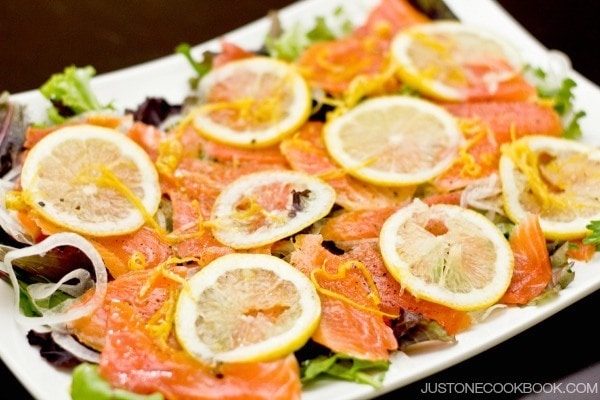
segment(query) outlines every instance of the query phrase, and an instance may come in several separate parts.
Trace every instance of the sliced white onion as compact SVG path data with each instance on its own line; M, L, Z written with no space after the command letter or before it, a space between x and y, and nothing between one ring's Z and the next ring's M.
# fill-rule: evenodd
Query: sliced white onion
M98 251L83 237L75 233L65 232L52 235L39 243L28 247L12 250L6 253L4 262L11 281L14 292L14 312L17 322L24 326L31 328L46 325L52 326L78 319L89 314L102 304L107 291L108 276L105 265ZM29 317L22 314L19 305L20 301L19 284L12 264L13 260L35 255L42 256L51 249L61 246L71 246L79 249L87 256L92 263L96 280L94 294L85 304L72 309L68 307L75 299L66 302L55 308L44 310L42 317ZM81 277L85 278L85 274L81 274L75 270L60 281L64 282L75 277ZM55 288L45 288L42 292L51 290Z
M466 186L461 195L460 204L463 208L470 207L489 212L504 215L504 211L502 206L501 195L502 191L499 178L497 174L493 174L488 177L480 179L473 182Z
M559 90L564 80L569 77L572 71L572 63L569 57L564 53L558 50L551 50L540 55L535 58L535 66L543 70L545 74L542 78L533 71L527 70L525 74L526 79L537 87L547 91L554 91Z
M486 308L488 309L473 311L469 313L469 314L474 322L479 323L483 322L489 318L491 314L498 310L507 309L508 305L499 303Z
M15 181L19 176L21 168L19 166L8 171L0 180L0 196L2 199L0 202L0 227L16 241L26 244L33 244L33 240L24 229L17 219L14 212L7 210L5 200L7 191L13 190L15 187Z
M68 352L80 360L98 364L100 361L100 353L85 346L79 342L63 328L56 328L51 331L51 336L55 343Z
M32 284L27 287L27 291L33 300L41 300L46 299L59 290L73 297L79 297L88 289L90 289L93 285L91 274L86 269L78 269L71 271L59 280L61 281L54 283L38 283ZM77 284L69 284L65 283L73 279L77 280Z

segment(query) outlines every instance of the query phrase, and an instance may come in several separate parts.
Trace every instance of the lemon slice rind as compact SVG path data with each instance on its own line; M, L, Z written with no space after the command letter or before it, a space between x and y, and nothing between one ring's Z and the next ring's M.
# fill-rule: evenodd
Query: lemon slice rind
M275 121L268 127L249 128L247 123L243 130L237 130L225 124L216 122L208 116L212 106L210 102L200 106L193 120L194 126L200 133L208 138L223 143L243 147L265 147L274 144L301 126L307 119L310 114L311 108L312 96L308 85L302 76L296 71L292 65L281 61L266 57L252 57L245 59L230 62L209 72L200 82L198 91L200 99L207 99L212 88L236 77L242 71L256 76L253 82L248 82L247 94L240 94L239 98L231 100L231 102L252 102L254 93L259 94L262 89L260 85L261 76L272 75L268 80L279 79L281 83L281 90L292 95L292 100L288 105L276 104L283 107L283 117Z
M589 234L588 226L592 220L600 220L600 204L597 212L585 215L579 215L570 219L563 215L551 216L546 211L536 208L531 208L523 204L520 197L528 184L518 184L523 179L516 177L523 175L517 172L518 168L509 155L503 154L500 159L499 166L499 172L501 177L504 209L507 215L513 222L517 223L525 218L527 214L532 212L538 214L541 228L546 238L550 240L564 240L579 239ZM600 176L600 170L592 169L592 162L600 168L600 150L584 143L562 138L538 135L531 135L520 139L511 145L524 145L536 154L543 152L553 155L570 152L574 154L581 154L588 158L589 162L581 164L581 181L587 177ZM566 205L570 215L576 214L577 204ZM596 190L597 184L591 183L585 190L593 194ZM600 197L600 188L596 191ZM586 196L594 197L587 192Z
M213 206L210 219L213 223L213 233L216 239L222 243L236 249L246 249L253 248L268 244L292 235L298 232L324 217L329 213L335 202L336 196L335 190L321 179L304 173L287 170L257 172L242 176L224 188L217 198ZM272 223L259 229L253 230L246 226L247 219L243 216L237 217L235 210L237 202L263 187L267 187L274 184L287 184L299 193L304 192L301 196L303 207L299 209L292 207L293 196L290 192L287 209L269 212Z
M88 176L86 181L78 182L83 175L95 174L103 168L113 175L108 179L116 179L115 185L136 185L134 191L146 213L153 215L157 210L161 197L157 171L147 153L138 145L123 134L113 129L92 125L82 124L59 128L41 139L28 153L21 172L21 183L25 201L45 218L58 225L85 235L100 236L108 236L129 233L141 227L145 220L142 210L122 193L105 192L117 188L110 184L94 183L94 176ZM122 198L120 205L121 209L117 211L112 207L115 196ZM129 171L135 173L134 182L127 183L125 174ZM84 214L90 210L100 210L103 214L87 216ZM64 206L72 200L72 208ZM71 153L63 149L71 146ZM43 188L51 188L51 195Z
M177 302L175 322L176 334L179 342L186 351L195 357L206 362L248 362L269 361L286 355L298 349L306 343L317 327L321 317L321 304L317 291L309 279L287 262L274 256L262 254L247 254L233 253L219 258L204 267L187 281ZM262 332L265 337L261 340L251 340L228 347L230 339L244 333L237 329L241 325L248 325ZM276 308L281 307L288 316L268 323L261 323L258 317L252 322L253 315L261 313L261 308ZM254 290L251 281L253 272L265 272L274 278L272 282L261 282ZM279 299L271 293L269 288L265 294L265 285L276 287L287 284L286 299ZM214 333L202 332L203 326L214 326ZM212 335L213 345L202 339L204 334ZM198 300L219 299L215 302ZM198 319L202 320L202 326L197 324ZM282 328L279 324L288 326Z
M376 185L389 186L404 186L423 183L436 177L451 166L458 154L458 150L463 138L455 118L443 108L428 101L412 97L389 95L367 100L327 123L324 129L324 138L327 149L332 158L350 174L357 178ZM424 154L428 156L416 161L414 168L402 166ZM389 151L397 151L397 156L382 158ZM393 170L397 166L407 170Z
M521 71L523 67L522 57L517 49L510 43L495 33L478 26L469 25L454 21L435 21L425 24L420 24L401 31L394 38L391 45L391 52L393 59L396 64L399 77L410 86L429 96L440 100L451 101L463 101L467 99L466 92L434 78L436 74L442 72L437 70L440 66L430 65L422 70L415 64L415 57L412 53L412 47L416 41L423 41L426 46L437 47L432 35L439 35L454 39L454 43L460 46L457 36L461 35L472 39L464 41L466 46L469 40L472 46L466 50L473 54L477 54L478 49L473 45L475 37L480 42L479 46L490 52L493 47L495 52L501 54L504 60L517 71ZM452 58L447 46L440 46L439 57L445 59L444 62Z
M380 232L380 246L382 255L388 270L403 287L415 296L459 310L468 311L487 308L499 300L510 284L514 265L514 257L508 242L500 230L489 220L477 212L454 205L440 204L429 206L417 199L410 205L399 210L387 219ZM445 283L437 274L452 275L448 268L461 268L467 277L467 290L452 290L452 282ZM442 222L448 229L448 233L428 234L425 227L429 221ZM469 279L479 280L478 271L489 277L483 284L470 284ZM448 261L450 254L457 254L460 261L453 264ZM419 232L418 239L402 237L409 232ZM453 234L454 224L460 225L461 231L459 235ZM468 242L476 243L480 245L469 247ZM432 259L440 261L440 265L433 264ZM434 256L442 254L441 261ZM461 253L469 251L476 254Z

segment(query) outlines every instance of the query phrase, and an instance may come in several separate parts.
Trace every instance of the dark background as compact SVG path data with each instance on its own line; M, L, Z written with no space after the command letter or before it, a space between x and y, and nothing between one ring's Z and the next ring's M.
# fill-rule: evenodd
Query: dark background
M294 2L290 0L184 0L168 1L152 0L104 1L68 0L0 0L0 92L6 90L12 93L38 88L51 74L61 71L68 65L93 65L99 74L112 71L171 54L179 43L199 44L266 15L268 10L281 8ZM596 292L523 333L485 352L440 373L384 396L388 400L421 397L426 382L485 383L506 382L577 383L600 384L600 339L591 324L597 325L600 293ZM600 0L498 0L500 4L548 48L560 50L569 55L575 70L600 85L600 70L598 60ZM6 367L0 363L0 387L3 393L14 393L9 398L26 400L31 398ZM503 398L515 398L519 396L507 395ZM589 398L599 398L597 393Z
M30 0L1 0L0 5L0 90L7 90L12 93L38 88L52 73L62 71L65 66L73 64L80 66L92 64L100 74L172 54L175 46L182 42L199 44L264 16L269 9L277 9L292 3L292 0L165 0L54 0L50 1ZM571 57L575 69L596 83L600 82L600 68L598 68L600 29L598 25L600 5L598 0L498 0L501 4L530 32L548 48L561 50Z

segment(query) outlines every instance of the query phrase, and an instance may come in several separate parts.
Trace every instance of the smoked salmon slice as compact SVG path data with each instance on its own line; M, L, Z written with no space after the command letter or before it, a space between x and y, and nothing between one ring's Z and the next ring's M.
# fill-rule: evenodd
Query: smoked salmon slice
M493 173L497 172L501 146L515 139L528 135L538 134L557 137L562 134L563 129L560 117L552 107L527 101L507 102L494 101L492 102L481 102L446 104L442 104L450 113L458 118L466 139L467 144L462 154L450 168L435 179L433 184L442 191L450 191L463 188L473 181L481 178L488 177Z
M395 280L387 270L377 243L369 239L375 239L379 237L381 226L387 217L393 213L395 209L389 208L381 210L355 211L345 212L331 218L323 227L321 231L324 239L339 242L350 241L354 245L341 258L348 260L359 260L368 268L378 290L380 299L380 309L384 312L390 314L399 314L401 310L407 310L421 315L440 324L450 336L466 329L471 325L472 321L468 313L452 309L448 307L425 300L416 298L402 288L399 282Z
M552 267L550 261L548 249L546 245L546 240L540 226L538 216L530 213L523 221L516 225L515 229L511 233L509 237L509 241L514 254L514 270L511 282L507 290L503 296L498 303L523 305L542 293L546 289L552 278Z
M321 322L313 335L312 339L335 352L366 360L388 360L390 352L397 350L398 344L392 330L380 312L378 304L374 302L372 290L366 282L364 272L357 268L351 267L340 273L340 267L345 260L329 252L321 246L322 240L321 235L297 235L295 243L295 249L290 256L290 263L308 276L315 274L319 287L328 291L331 294L324 294L320 291L322 310ZM316 274L315 269L322 273Z
M389 46L389 42L368 37L348 37L332 41L315 43L305 50L296 62L300 73L312 87L320 88L334 96L341 96L348 88L353 80L359 76L364 75L368 76L377 74L383 71L387 61L386 56Z
M101 255L108 271L113 278L118 277L130 271L132 267L129 262L138 259L137 267L152 268L157 266L173 255L172 248L166 243L162 239L154 229L145 226L130 234L116 236L88 238Z
M384 222L390 216L399 208L395 207L386 207L388 208L358 210L348 211L344 210L327 219L320 232L324 240L339 241L345 241L363 239L374 239L379 237L379 233Z
M444 328L450 336L465 330L470 327L473 321L467 312L456 310L446 306L423 299L418 299L407 291L403 290L399 297L399 304L402 309L423 315L426 318L435 321Z
M263 400L293 400L300 399L301 391L298 362L293 354L272 362L237 364L224 364L211 368L198 361L182 350L157 343L156 338L148 331L131 306L123 302L111 302L109 310L110 316L108 320L106 341L100 362L100 374L113 386L141 394L162 393L168 400L232 400L236 399Z
M481 84L472 86L467 89L466 98L468 102L495 101L501 102L524 101L530 101L535 99L537 95L537 91L536 87L528 82L522 75L516 73L509 79L497 82L497 86L491 91L485 82L485 78L480 78ZM487 67L480 71L475 68L471 68L470 71L473 75L478 75L482 77L488 72Z
M321 177L335 189L337 195L336 203L347 210L376 209L405 205L410 201L415 190L415 186L396 187L392 188L372 185L354 178L340 170L327 152L322 136L323 122L311 121L302 126L293 137L283 140L280 145L281 152L288 162L292 169Z
M392 36L399 31L415 24L429 22L429 17L418 10L414 7L406 0L382 0L370 13L366 21L354 31L354 35L361 36L377 35L381 36L383 32L387 32Z
M406 0L383 0L371 11L365 23L357 28L349 36L335 40L315 43L304 51L296 62L300 72L311 86L320 88L335 96L341 96L348 88L354 79L360 76L371 76L381 73L388 66L389 50L390 42L396 32L414 24L426 22L429 18L415 9Z
M491 130L497 143L502 144L526 135L537 134L553 136L561 136L563 128L560 116L551 106L529 101L513 101L509 102L491 101L484 102L471 102L442 105L454 116L464 119L475 119L485 122Z
M76 320L68 324L69 331L73 334L83 343L90 347L100 351L104 348L107 330L107 325L110 318L110 308L112 303L116 301L128 303L139 319L145 323L155 316L168 300L177 293L181 285L180 281L171 279L162 274L160 268L153 268L128 272L109 282L107 288L107 293L103 304L91 314ZM172 270L172 273L183 278L187 272L186 268L180 267ZM92 288L72 307L77 307L77 304L85 304L88 297L92 295Z

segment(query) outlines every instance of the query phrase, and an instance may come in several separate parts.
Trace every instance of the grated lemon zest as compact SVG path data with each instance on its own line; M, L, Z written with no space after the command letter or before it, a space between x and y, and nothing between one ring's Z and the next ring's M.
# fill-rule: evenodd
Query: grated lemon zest
M155 165L160 174L171 176L183 158L183 144L175 137L162 141L159 145L159 153Z
M99 186L109 187L118 191L130 201L142 215L145 222L155 230L160 237L166 240L169 239L168 232L160 226L148 212L145 208L140 199L114 175L110 169L102 165L95 168L90 167L89 169L93 169L101 172L100 176L94 177L89 174L81 173L76 179L81 183L86 184L91 182Z
M168 297L155 314L150 317L145 326L148 331L159 340L160 346L167 346L167 341L172 331L176 306L176 299L181 286L169 289ZM142 299L147 296L159 277L164 277L182 285L185 283L185 279L179 275L168 269L170 266L186 264L192 262L197 263L198 259L194 257L181 258L175 257L171 257L155 267L138 292L138 298Z
M186 128L191 125L194 118L201 110L197 109L189 112L186 115L177 125L173 130L174 134L169 138L163 141L159 145L159 153L155 164L159 173L169 176L173 174L183 157L183 144L181 143L181 139Z
M381 301L378 290L370 272L362 262L355 260L351 260L343 263L338 266L336 273L330 273L326 271L324 267L313 269L310 273L310 278L318 291L326 296L337 299L365 312L390 318L398 318L398 315L387 313L380 310L365 306L355 302L344 295L327 289L320 285L316 276L318 273L323 275L328 279L332 280L341 279L345 277L348 270L354 267L358 268L367 282L370 290L368 297L372 299L375 306L379 305Z
M256 201L255 197L249 196L244 196L238 203L239 205L241 201L247 200L248 208L244 210L236 211L232 212L231 216L218 217L203 223L203 226L209 228L216 228L223 229L231 227L231 218L235 221L255 220L257 216L263 216L272 225L281 225L287 222L289 219L282 215L276 215L273 213L268 211ZM264 226L268 224L263 224Z
M173 281L183 284L186 280L170 270L169 267L180 265L185 265L191 263L200 265L200 260L195 257L187 257L183 258L177 257L170 257L158 265L153 270L142 286L138 294L138 298L144 298L149 292L154 285L158 277L162 276Z
M394 34L395 30L391 23L389 21L383 20L378 20L375 26L374 32L377 37L381 39L391 39Z
M159 231L159 235L166 242L171 244L180 242L186 240L190 239L199 238L203 236L205 232L205 228L206 222L203 218L202 214L200 211L197 213L198 217L196 221L192 221L165 235L161 236ZM196 200L192 200L190 205L198 210L200 206ZM196 228L196 230L192 232L186 233L182 233L191 228Z
M165 348L168 347L167 341L173 329L176 306L176 297L177 291L171 290L169 293L168 297L154 315L150 317L145 326L148 331L155 337L158 339L158 343Z
M446 72L449 82L463 83L468 80L461 67L452 56L451 45L435 40L433 36L422 32L412 32L411 35L415 42L420 44L434 51L440 55L441 59L445 61L448 65L440 66L430 66L420 73L421 77L428 79L433 79L439 75L441 71Z
M493 154L488 152L480 155L479 163L473 155L469 152L475 145L479 143L485 138L490 138L494 140L493 134L488 126L477 118L459 118L459 127L467 140L459 149L459 154L454 164L463 164L459 173L461 177L479 177L482 173L482 167L481 163L490 164L494 159Z
M146 259L144 255L144 254L138 251L135 251L131 256L128 261L128 266L129 270L142 270L146 269L146 264L147 266Z
M302 151L306 152L317 153L317 150L311 141L301 138L301 134L299 130L298 132L294 133L289 139L289 141L293 142L295 148L301 148Z
M24 193L20 191L16 190L11 190L6 192L4 200L5 206L7 209L17 211L24 211L29 209L29 205L25 200Z
M551 206L565 207L568 205L558 197L552 193L540 174L539 159L536 153L529 148L526 144L518 141L502 146L502 152L512 160L519 171L524 174L528 182L529 188L536 198L540 201L543 208L547 208Z
M391 86L399 86L399 82L397 78L397 67L391 64L388 59L386 62L387 66L382 72L375 74L361 74L355 77L350 83L343 96L344 107L351 108L357 104L361 99L382 93L389 92Z

